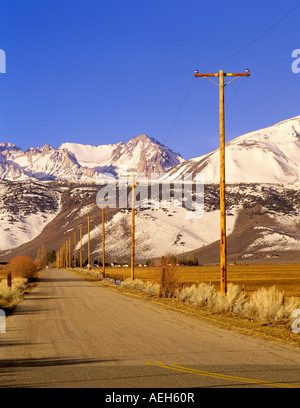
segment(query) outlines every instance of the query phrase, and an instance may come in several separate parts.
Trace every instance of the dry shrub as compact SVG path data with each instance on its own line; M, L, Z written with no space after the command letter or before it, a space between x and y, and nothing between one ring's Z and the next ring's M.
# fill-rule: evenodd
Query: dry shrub
M214 311L224 313L232 313L236 315L244 315L244 309L246 302L246 296L241 289L240 286L230 283L229 282L227 289L226 295L219 293L217 294L214 306Z
M8 264L8 269L12 274L13 277L25 278L29 280L34 278L36 277L37 267L32 259L28 256L24 255L14 257Z
M159 297L163 297L170 298L175 296L176 294L178 284L177 271L177 261L174 255L169 255L161 257L161 263L159 275Z
M217 295L214 286L205 283L201 283L198 285L194 284L190 286L182 288L178 295L178 300L189 303L196 307L202 308L213 309Z
M182 288L178 295L178 300L189 303L196 307L203 308L210 311L220 313L233 313L236 315L242 315L246 301L246 297L238 285L230 284L228 286L226 296L216 291L214 286L205 283L201 283L198 285L195 284L189 287Z
M278 290L275 286L268 289L259 290L252 295L248 304L246 305L245 314L257 320L270 322L284 320L289 319L293 310L300 307L300 303L299 299L294 298L290 298L284 299L283 293Z
M122 280L121 286L127 289L132 290L138 290L143 292L151 296L158 296L159 290L159 286L157 283L153 283L149 281L144 282L144 281L140 279L136 279L132 280L128 278L123 281Z
M0 283L0 301L11 302L18 301L23 295L25 290L25 286L27 279L17 278L16 278L12 280L12 285L10 288L7 284L7 280L2 280Z

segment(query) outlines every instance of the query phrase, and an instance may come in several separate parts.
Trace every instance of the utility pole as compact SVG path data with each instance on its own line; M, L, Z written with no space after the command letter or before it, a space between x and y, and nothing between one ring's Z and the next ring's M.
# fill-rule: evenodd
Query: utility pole
M68 266L68 244L66 240L65 242L65 267L67 270Z
M126 174L122 176L128 177L132 177L132 224L131 243L131 280L134 280L134 271L135 251L135 178L136 174Z
M102 269L102 273L104 279L105 277L105 221L104 208L110 206L110 204L103 204L97 205L99 204L93 204L92 206L100 207L101 205L102 209L102 265L103 263Z
M73 265L76 270L76 231L74 231L74 265Z
M88 217L84 217L82 218L87 218L88 220L88 270L92 269L91 268L90 263L90 219L92 218L96 218L93 216L86 216Z
M227 263L226 240L226 211L225 188L225 126L224 103L224 87L239 77L251 76L248 68L245 73L226 73L222 70L217 73L205 73L201 74L197 69L195 72L193 77L204 77L210 80L214 83L219 86L219 98L220 132L220 289L222 294L227 294ZM232 80L225 84L224 83L224 77L234 77ZM219 83L215 82L211 77L219 77Z
M68 238L69 244L69 268L71 268L72 267L71 262L71 238L70 237Z
M82 269L82 229L86 227L83 226L78 226L80 227L76 227L80 229L80 269Z
M60 251L60 255L61 259L60 262L60 267L63 268L64 261L63 254L63 246L62 244Z
M61 251L61 268L65 267L64 266L64 244L62 244Z

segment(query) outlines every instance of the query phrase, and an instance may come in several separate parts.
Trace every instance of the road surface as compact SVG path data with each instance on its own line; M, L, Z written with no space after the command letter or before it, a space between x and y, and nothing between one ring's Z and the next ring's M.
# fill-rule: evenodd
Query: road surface
M5 333L0 334L0 387L12 387L119 388L150 388L235 387L300 387L300 353L294 349L220 328L196 318L163 307L145 300L119 293L87 281L73 273L62 270L48 269L42 273L40 282L7 319Z

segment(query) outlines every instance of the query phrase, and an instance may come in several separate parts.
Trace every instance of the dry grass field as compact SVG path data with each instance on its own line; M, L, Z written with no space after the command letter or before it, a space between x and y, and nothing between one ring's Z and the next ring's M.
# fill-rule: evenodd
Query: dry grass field
M227 272L227 281L238 285L242 287L244 284L244 290L249 294L263 287L268 288L275 285L279 291L284 291L286 296L293 296L300 297L300 264L290 264L286 265L228 265ZM176 267L178 283L186 285L199 282L212 283L218 291L219 290L220 274L219 266L180 266ZM159 271L159 267L135 267L135 278L137 278L154 282L158 282ZM110 267L105 269L107 276L115 278L130 278L130 267Z
M295 296L300 297L300 264L291 265L228 265L227 272L227 281L233 283L242 287L244 284L244 290L249 294L263 287L268 288L275 285L279 291L284 291L286 296ZM220 280L220 273L219 266L176 266L176 273L179 284L188 285L193 283L202 282L213 284L218 291ZM153 282L158 282L159 272L159 267L150 267L135 267L135 278L146 280ZM106 272L107 276L114 278L130 278L130 268L120 267L107 267ZM0 268L0 279L6 279L7 272L5 268Z
M249 294L263 287L268 288L275 285L279 291L285 291L285 296L293 296L300 297L300 264L289 264L285 265L228 265L227 278L228 282L236 284L242 287L244 284L244 290ZM219 266L178 266L176 269L176 275L179 284L187 285L199 282L212 283L218 291L219 290L220 274ZM153 282L158 282L160 267L135 267L135 278L146 280ZM106 276L114 278L129 278L131 272L130 267L106 267ZM0 268L0 279L6 279L7 273L5 268Z

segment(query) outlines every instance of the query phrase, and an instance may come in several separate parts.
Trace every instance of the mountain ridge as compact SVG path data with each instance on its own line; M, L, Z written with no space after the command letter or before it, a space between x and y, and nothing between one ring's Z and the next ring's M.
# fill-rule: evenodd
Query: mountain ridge
M226 204L229 262L298 262L300 246L299 200L300 188L299 167L300 149L300 115L266 128L239 136L227 143L225 157L227 165L226 192ZM73 153L62 144L58 150L49 145L27 149L26 153L11 143L0 144L0 179L3 171L16 173L12 181L8 179L0 180L1 259L5 260L17 253L26 253L33 256L39 245L45 241L48 250L58 249L67 235L83 222L82 216L90 213L99 217L99 208L93 210L97 194L105 183L90 183L97 176L99 168L113 172L117 168L111 168L111 158L118 160L140 151L144 143L151 147L152 140L146 135L141 135L124 143L120 142L107 148L105 161L95 164L88 150L81 150L81 157L74 151L75 147L94 146L73 144ZM137 259L150 258L170 252L180 255L194 253L200 263L217 263L219 258L219 150L189 160L182 159L181 163L169 168L163 173L165 177L179 178L186 174L204 172L204 208L203 217L198 219L186 218L186 208L142 208L136 212L136 239ZM113 209L107 209L107 249L110 259L118 258L129 259L130 237L130 209ZM94 217L91 226L92 257L99 257L101 232L98 221ZM67 174L66 178L38 180L30 175L37 174L37 170L44 172L43 176ZM84 232L83 241L85 255L87 250L87 236ZM90 167L84 167L80 163L86 156ZM160 149L162 163L167 150ZM160 147L158 142L154 140L153 152ZM140 157L136 153L136 170ZM257 182L256 175L262 175Z
M299 161L300 153L300 116L296 116L259 130L253 131L237 137L226 143L225 148L225 172L226 182L230 184L241 183L300 183L300 165ZM179 178L186 173L202 173L204 178L205 183L219 183L219 148L206 154L186 161L168 170L166 176L174 178Z
M181 156L153 138L149 138L147 135L143 134L132 138L125 143L121 142L109 145L100 145L96 146L71 143L62 143L58 149L56 149L47 143L43 146L39 147L30 147L25 151L11 142L5 143L0 143L0 179L7 180L12 180L27 181L31 179L42 180L60 180L74 182L88 182L95 183L99 174L107 172L117 175L118 171L126 167L128 171L142 172L147 174L154 172L163 172L172 166L184 161Z

